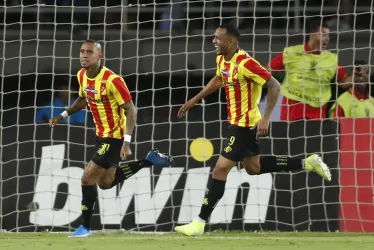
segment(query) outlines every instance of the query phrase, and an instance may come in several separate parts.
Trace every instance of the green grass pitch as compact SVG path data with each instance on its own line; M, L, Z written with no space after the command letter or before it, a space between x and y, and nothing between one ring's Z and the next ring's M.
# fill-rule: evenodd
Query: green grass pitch
M94 233L92 237L88 238L68 238L66 234L42 233L0 233L0 248L6 250L20 250L24 249L31 250L98 250L104 249L107 250L126 249L130 250L135 249L143 250L174 249L179 249L184 250L191 249L195 250L210 249L236 249L271 250L290 250L294 249L307 250L370 250L374 250L374 234L352 233L312 233L308 232L294 233L273 233L223 232L216 233L207 233L202 236L196 237L186 237L174 233L158 235L159 234L140 234L118 233L107 234L99 233Z

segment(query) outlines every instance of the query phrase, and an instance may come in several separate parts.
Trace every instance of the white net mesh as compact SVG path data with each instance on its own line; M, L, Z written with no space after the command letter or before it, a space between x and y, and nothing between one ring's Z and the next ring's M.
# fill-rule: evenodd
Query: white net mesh
M151 1L47 0L36 1L8 0L2 1L1 92L1 114L0 229L16 231L38 231L46 228L56 231L71 230L79 225L81 197L80 177L94 150L94 133L90 111L83 111L52 130L44 123L53 114L58 114L76 98L78 84L76 74L80 67L78 58L80 45L86 39L98 39L104 47L104 65L124 77L139 110L133 146L134 159L142 159L149 150L155 147L174 156L177 165L169 169L145 168L119 187L99 192L99 200L94 213L92 224L94 230L121 228L154 231L171 231L175 225L188 222L198 215L209 181L209 174L220 152L222 139L226 136L226 108L223 93L213 94L191 111L186 120L177 119L176 114L179 107L200 90L215 73L215 51L211 41L214 30L222 22L235 22L240 29L242 36L240 46L265 65L285 47L306 42L305 18L310 17L323 17L330 25L331 37L329 49L338 54L339 61L349 74L354 60L365 60L368 65L372 64L372 40L373 0L289 1ZM374 231L374 217L370 211L374 173L372 166L372 123L370 118L355 120L348 119L340 125L328 119L321 121L280 122L281 97L272 117L273 122L270 137L261 140L263 154L287 155L302 157L315 152L322 154L333 171L333 181L327 184L315 175L302 172L270 174L249 177L244 170L233 169L228 178L225 195L212 215L208 230L213 228L252 230ZM333 99L329 106L343 91L333 87ZM265 98L260 105L263 111Z

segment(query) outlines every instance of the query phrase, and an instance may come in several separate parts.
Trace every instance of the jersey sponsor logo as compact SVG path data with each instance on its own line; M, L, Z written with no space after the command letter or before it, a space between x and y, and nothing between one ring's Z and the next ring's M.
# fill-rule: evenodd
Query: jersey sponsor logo
M87 87L84 89L87 93L88 92L92 93L97 94L97 91L94 89L92 89Z
M225 70L223 69L222 68L221 73L229 77L231 76L231 74Z
M96 99L90 96L86 96L88 95L85 96L87 100L95 103L103 103L108 101L108 100L105 96L105 98Z
M98 189L98 199L100 211L100 220L102 225L116 225L121 224L122 219L128 211L130 205L134 199L135 224L156 224L159 217L163 211L174 190L177 183L183 175L185 179L185 185L180 203L172 205L180 208L176 223L182 223L191 222L199 213L201 204L208 201L204 201L211 167L193 168L186 171L184 167L162 168L156 185L152 183L154 177L150 168L143 168L135 175L125 181L121 187L104 190ZM74 166L63 167L65 151L65 144L54 145L42 147L41 160L32 203L36 209L30 212L29 219L31 224L43 226L60 226L70 224L79 218L82 212L81 201L81 185L80 178L84 172L83 168ZM249 183L250 187L243 216L243 223L264 223L266 218L273 180L271 174L266 174L255 176L248 175L244 169L240 170L233 168L227 179L225 193L210 217L210 223L229 223L233 222L233 217L237 195L242 183ZM59 185L63 183L67 184L69 192L66 194L67 198L62 208L54 209Z

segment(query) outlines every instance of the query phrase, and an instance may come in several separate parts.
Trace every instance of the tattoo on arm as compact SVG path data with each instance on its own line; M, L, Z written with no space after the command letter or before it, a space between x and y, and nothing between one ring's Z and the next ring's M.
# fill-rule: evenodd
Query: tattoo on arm
M265 88L268 88L267 101L264 117L270 119L271 114L278 100L280 93L280 84L275 78L271 76L267 82L264 85Z

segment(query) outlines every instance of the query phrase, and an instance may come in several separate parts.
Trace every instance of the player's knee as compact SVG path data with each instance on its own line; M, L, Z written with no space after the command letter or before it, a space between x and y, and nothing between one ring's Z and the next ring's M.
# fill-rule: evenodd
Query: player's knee
M245 166L245 168L246 172L250 175L256 175L260 174L260 166L261 165L257 164L252 163L252 164L247 165L249 166Z
M98 184L99 188L104 190L109 189L113 186L112 185L114 178L110 175L106 175L104 174L100 179L98 182Z
M91 176L92 175L87 174L83 174L81 178L81 185L95 185L96 183L96 179Z
M105 190L112 188L111 187L111 183L105 183L107 182L103 183L99 182L98 185L100 189Z
M93 185L97 184L99 178L101 174L101 173L96 166L90 163L89 164L85 170L81 178L81 184L84 185Z
M224 166L225 165L216 164L215 168L213 170L213 174L212 172L213 177L226 177L231 169L231 168Z

